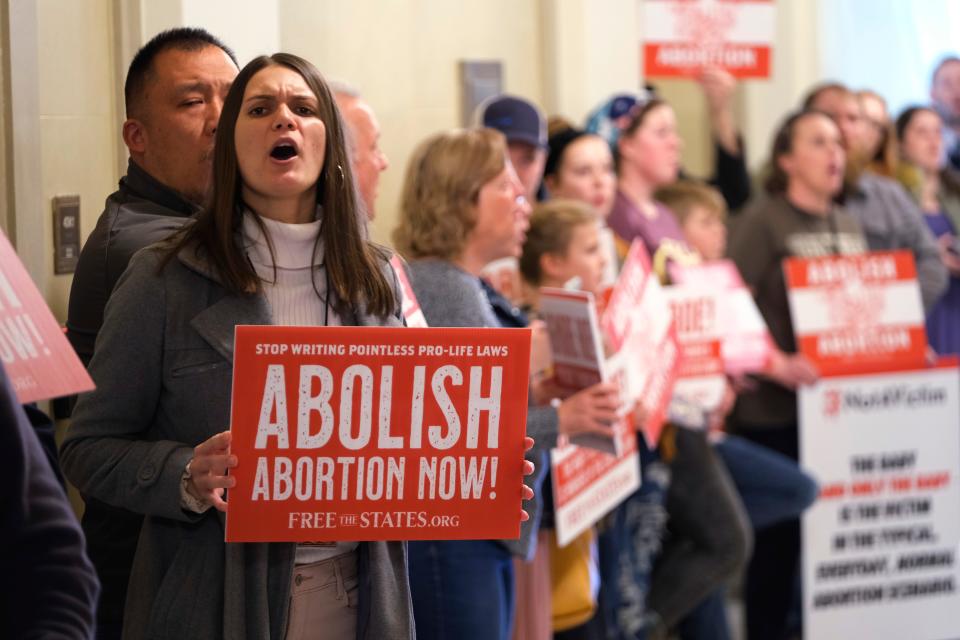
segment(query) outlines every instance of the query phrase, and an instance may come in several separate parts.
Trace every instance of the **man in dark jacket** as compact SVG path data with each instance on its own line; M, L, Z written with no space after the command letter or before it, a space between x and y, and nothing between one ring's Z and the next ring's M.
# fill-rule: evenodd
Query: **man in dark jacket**
M127 173L120 181L119 189L107 198L104 212L83 247L71 289L67 323L67 337L85 364L89 364L103 319L103 311L110 294L132 255L142 248L166 238L179 228L203 203L211 183L214 136L224 99L239 69L234 54L221 41L202 29L180 28L160 33L141 48L131 62L125 84L126 119L121 133L130 155ZM93 500L87 500L82 523L87 537L89 553L104 586L98 614L98 638L119 638L129 575L143 517Z
M4 370L0 367L0 507L0 573L3 585L0 600L0 638L92 638L94 614L98 589L97 578L83 548L83 536L65 495L22 407L14 394Z

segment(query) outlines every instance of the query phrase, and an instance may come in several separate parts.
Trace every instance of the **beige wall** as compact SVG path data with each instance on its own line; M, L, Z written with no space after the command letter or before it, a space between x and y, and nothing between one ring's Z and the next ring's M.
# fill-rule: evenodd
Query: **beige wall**
M39 59L38 77L39 95L42 210L36 223L43 226L44 253L50 265L45 290L48 303L59 320L65 320L71 275L53 276L53 232L51 199L56 195L79 194L81 205L81 226L84 238L92 230L102 209L105 196L115 189L117 180L116 139L119 133L119 121L115 110L113 97L118 89L114 79L111 1L107 0L85 0L81 2L62 2L58 0L39 0L37 4Z
M7 187L0 204L15 200L30 205L17 210L19 249L59 319L64 319L70 277L52 275L52 225L50 199L57 194L80 193L84 236L89 232L126 162L120 134L122 78L134 50L158 31L181 24L205 26L235 48L242 63L257 54L285 49L310 58L327 76L355 83L378 112L384 132L383 146L393 164L383 178L374 237L387 242L396 219L396 208L406 162L415 145L432 132L460 125L459 60L502 60L505 89L541 103L548 113L560 113L579 123L590 109L616 90L635 89L640 83L639 37L642 32L637 0L603 0L601 12L594 0L485 0L481 2L450 2L446 0L139 0L0 0L17 10L34 12L34 46L35 81L36 100L19 100L31 113L17 114L28 128L0 132L0 142L13 150L16 168L32 166L31 153L38 155L37 170L18 173L14 185L7 184L11 167L0 164L0 188ZM819 74L816 35L819 0L782 0L779 4L773 80L747 82L738 90L739 117L754 167L764 158L773 127ZM695 173L709 173L711 156L702 97L693 83L680 81L658 83L677 110L686 144L684 162ZM0 101L11 98L0 91ZM18 184L17 199L10 195Z
M11 109L7 69L9 57L9 39L3 37L0 41L0 227L6 235L10 234L10 221L8 217L12 215L13 197L11 179L9 173L12 168L12 147L9 134ZM5 4L0 3L0 34L8 34L8 23L7 8Z
M404 2L385 2L378 0L330 1L286 0L280 4L280 40L283 48L312 60L327 77L345 80L358 87L376 111L383 130L382 145L392 164L382 179L373 234L378 241L387 242L396 220L396 211L406 160L417 143L435 131L460 125L460 98L458 60L501 60L504 67L504 88L541 103L543 99L540 8L538 0L485 0L481 2L450 2L446 0L411 0Z
M640 73L638 49L638 0L604 0L602 11L598 11L596 2L589 0L541 0L544 30L544 46L545 108L549 113L561 115L577 124L582 123L589 112L614 93L635 90L640 86Z

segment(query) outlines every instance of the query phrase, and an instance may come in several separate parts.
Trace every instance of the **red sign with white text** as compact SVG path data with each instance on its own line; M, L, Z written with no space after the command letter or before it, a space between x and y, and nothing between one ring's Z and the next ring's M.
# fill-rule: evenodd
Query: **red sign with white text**
M6 236L0 231L0 358L19 401L23 403L75 394L93 389L94 383L71 346Z
M842 256L808 259L791 258L783 262L791 314L799 351L804 354L825 374L833 374L891 370L922 366L926 359L927 344L924 315L912 252L904 251L876 252L853 256Z
M644 413L644 434L650 446L656 446L667 414L680 364L681 355L672 313L662 287L651 273L649 257L640 239L633 241L600 322L609 344L616 351L607 361L610 378L620 380L627 404L639 401Z
M237 326L235 341L231 452L237 456L236 486L229 491L226 542L328 542L332 541L515 538L519 536L524 438L527 411L530 332L524 329Z
M693 76L706 68L720 68L739 78L770 78L772 50L775 31L775 9L773 0L645 0L642 13L644 78Z

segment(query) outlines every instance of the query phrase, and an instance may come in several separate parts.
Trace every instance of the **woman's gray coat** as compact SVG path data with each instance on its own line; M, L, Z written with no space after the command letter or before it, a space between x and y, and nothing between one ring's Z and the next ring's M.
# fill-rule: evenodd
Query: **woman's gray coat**
M218 281L208 263L193 250L184 250L160 270L161 252L153 246L136 254L110 299L89 371L98 387L80 399L61 452L63 471L82 493L146 516L136 555L125 608L124 637L179 640L190 638L283 638L296 548L292 543L224 544L224 515L213 509L199 515L180 508L180 478L196 444L229 427L234 327L239 324L272 324L271 311L263 294L240 296L229 293ZM365 640L412 639L415 634L407 574L406 545L400 542L370 542L359 546L360 580L358 638ZM398 289L393 271L384 263L384 270L393 280L398 303L394 315L384 319L359 313L341 318L344 325L402 326Z

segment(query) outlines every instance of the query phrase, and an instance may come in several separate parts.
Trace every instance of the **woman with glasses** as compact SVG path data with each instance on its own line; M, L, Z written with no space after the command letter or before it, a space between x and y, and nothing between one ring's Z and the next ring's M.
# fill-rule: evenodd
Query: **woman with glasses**
M489 128L439 133L425 141L415 152L409 164L402 194L399 224L393 235L396 246L408 260L413 289L429 325L439 327L521 327L527 319L493 292L478 276L485 265L496 259L520 256L531 209L523 195L523 188L509 160L504 135ZM538 495L527 506L531 519L522 526L519 541L427 541L410 543L410 575L418 639L509 640L515 605L513 554L529 560L534 554L542 506L539 488L548 465L545 452L556 445L558 434L591 433L609 435L619 404L615 386L600 384L547 406L529 408L526 434L534 438L537 447L529 453L537 464L531 483Z

